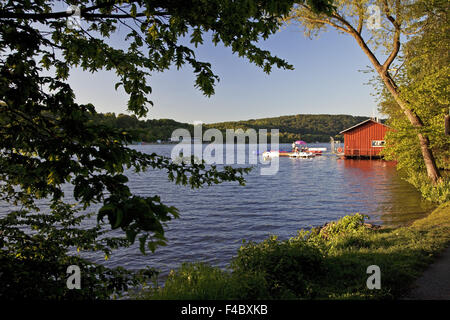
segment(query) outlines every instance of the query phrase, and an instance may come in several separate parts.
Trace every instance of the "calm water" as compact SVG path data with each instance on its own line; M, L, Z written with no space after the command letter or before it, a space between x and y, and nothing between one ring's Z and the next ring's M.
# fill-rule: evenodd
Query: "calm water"
M272 176L261 176L258 169L246 176L247 183L244 188L236 183L225 183L195 190L169 182L164 171L150 171L138 174L129 173L129 185L134 193L145 196L160 195L165 204L176 206L180 210L181 218L168 223L167 236L169 243L167 247L161 247L153 254L141 255L137 246L116 251L108 261L104 263L102 255L88 255L92 259L110 266L121 266L131 269L138 269L148 265L160 269L163 276L171 269L177 268L184 261L202 261L224 268L240 246L243 239L259 241L272 234L278 235L282 239L294 236L299 229L320 225L348 214L359 212L370 216L370 222L378 224L393 225L406 224L429 213L433 207L428 203L421 201L420 196L411 186L399 177L393 164L382 161L354 160L339 160L333 155L324 155L309 159L280 158L279 172ZM173 145L145 145L133 147L143 152L164 154L169 156ZM329 144L310 144L311 147L329 147ZM4 205L0 210L5 212L8 208ZM280 148L289 149L288 144Z

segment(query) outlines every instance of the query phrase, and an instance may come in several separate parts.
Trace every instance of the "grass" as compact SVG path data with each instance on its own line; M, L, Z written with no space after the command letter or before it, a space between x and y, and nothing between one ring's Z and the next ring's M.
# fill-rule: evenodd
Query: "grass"
M185 263L176 271L172 271L165 283L164 287L152 286L142 290L134 297L140 299L196 299L200 300L217 299L396 299L409 292L414 282L443 249L450 245L450 201L439 207L428 216L413 223L409 226L397 228L371 228L364 224L364 216L357 214L344 217L321 228L315 228L309 231L299 231L298 235L288 240L282 241L273 236L259 243L252 242L244 243L226 271L201 263ZM369 276L366 271L369 265L378 265L381 271L381 289L369 290L365 284Z

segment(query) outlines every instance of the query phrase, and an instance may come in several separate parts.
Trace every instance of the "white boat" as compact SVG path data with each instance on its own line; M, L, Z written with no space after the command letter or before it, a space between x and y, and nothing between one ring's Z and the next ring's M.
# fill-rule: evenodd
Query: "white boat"
M269 151L264 151L262 155L264 159L268 159L278 157L287 157L287 156L291 158L310 158L314 157L317 153L306 151L289 152Z
M315 154L311 152L294 152L288 156L291 158L311 158L315 156Z

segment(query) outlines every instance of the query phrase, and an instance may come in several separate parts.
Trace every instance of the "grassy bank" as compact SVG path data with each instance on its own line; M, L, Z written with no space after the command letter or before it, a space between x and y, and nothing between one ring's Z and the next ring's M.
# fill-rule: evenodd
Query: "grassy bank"
M450 201L439 207L428 216L414 222L411 226L396 228L375 228L364 223L364 217L358 214L344 217L323 227L299 232L297 236L285 241L280 241L275 237L271 237L259 243L249 242L243 244L236 256L230 263L228 272L201 263L193 264L184 264L176 271L171 272L163 288L155 286L141 291L135 298L148 299L387 299L398 298L409 291L414 281L444 248L450 244ZM368 290L365 284L369 276L366 272L368 265L378 265L381 271L381 290Z

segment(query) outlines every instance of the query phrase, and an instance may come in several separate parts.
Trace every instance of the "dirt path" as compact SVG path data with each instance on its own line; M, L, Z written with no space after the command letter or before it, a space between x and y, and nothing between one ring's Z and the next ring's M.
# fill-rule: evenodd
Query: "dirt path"
M436 262L434 262L416 282L416 288L411 291L404 299L411 300L409 299L422 300L450 300L450 246L439 256Z

